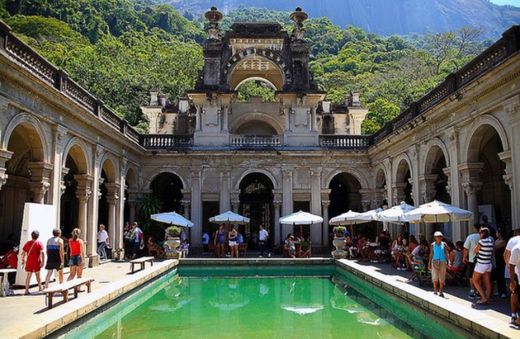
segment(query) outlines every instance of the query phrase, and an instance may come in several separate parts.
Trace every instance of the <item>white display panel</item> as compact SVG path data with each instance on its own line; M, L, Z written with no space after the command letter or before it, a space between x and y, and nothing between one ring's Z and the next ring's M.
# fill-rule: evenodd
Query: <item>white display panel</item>
M51 205L31 203L25 203L20 240L19 257L15 285L21 286L25 285L26 274L25 270L21 266L21 260L22 250L25 243L31 239L31 233L35 230L39 231L39 236L38 240L45 246L47 241L52 235L52 231L56 226L56 214L55 207ZM44 282L46 271L43 267L40 273L42 278L42 283ZM31 285L36 284L36 279L33 274L31 281Z

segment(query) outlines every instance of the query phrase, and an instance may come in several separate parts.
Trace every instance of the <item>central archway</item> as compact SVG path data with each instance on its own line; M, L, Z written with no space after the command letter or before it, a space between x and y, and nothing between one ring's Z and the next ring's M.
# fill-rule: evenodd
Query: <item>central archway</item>
M252 249L257 249L258 232L260 224L264 224L265 229L270 233L269 242L271 246L274 235L273 192L273 184L269 177L261 173L255 172L247 175L242 179L239 186L240 190L239 200L240 199L239 213L250 218L250 224L245 226L244 234L249 245Z

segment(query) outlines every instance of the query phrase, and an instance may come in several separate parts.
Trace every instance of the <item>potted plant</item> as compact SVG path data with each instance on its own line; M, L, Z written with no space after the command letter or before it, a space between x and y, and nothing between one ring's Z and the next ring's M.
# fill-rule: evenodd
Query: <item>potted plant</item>
M342 259L346 257L347 257L347 253L345 249L346 244L344 235L345 233L346 227L342 226L335 226L333 229L334 237L333 241L333 245L336 249L331 253L334 258L338 259Z
M164 243L164 248L166 255L166 257L171 258L177 258L179 255L179 248L181 244L180 237L182 230L179 226L171 226L166 229L166 239Z

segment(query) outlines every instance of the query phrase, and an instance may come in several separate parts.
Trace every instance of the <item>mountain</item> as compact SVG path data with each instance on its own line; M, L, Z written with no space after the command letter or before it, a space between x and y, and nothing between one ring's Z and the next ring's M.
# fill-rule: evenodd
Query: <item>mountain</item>
M404 35L443 32L458 29L465 26L482 28L485 33L484 38L497 39L503 31L513 25L520 23L520 8L511 6L500 6L493 4L488 0L287 0L283 1L277 0L155 0L174 5L181 13L188 12L198 14L202 13L212 6L216 6L225 13L240 7L253 7L284 11L293 11L298 5L312 17L328 17L334 24L344 27L351 25L359 27L368 32L384 36L395 35Z

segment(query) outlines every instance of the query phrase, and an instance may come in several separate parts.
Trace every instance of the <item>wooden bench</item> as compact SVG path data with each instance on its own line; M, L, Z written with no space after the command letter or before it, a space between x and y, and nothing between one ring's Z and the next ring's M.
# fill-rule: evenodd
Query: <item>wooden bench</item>
M130 262L131 266L131 273L133 274L135 270L135 265L138 264L141 266L140 270L144 270L145 268L145 264L146 262L150 262L151 264L151 266L153 266L153 262L155 258L152 256L146 256L148 257L143 257L131 260Z
M87 285L87 292L90 293L91 291L91 283L95 280L91 278L82 278L80 279L74 279L70 281L67 281L61 284L55 285L43 290L42 294L47 294L47 304L49 309L53 307L53 297L55 293L60 293L63 297L64 302L68 302L68 291L73 288L74 292L74 298L77 298L79 289L83 285Z

